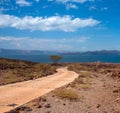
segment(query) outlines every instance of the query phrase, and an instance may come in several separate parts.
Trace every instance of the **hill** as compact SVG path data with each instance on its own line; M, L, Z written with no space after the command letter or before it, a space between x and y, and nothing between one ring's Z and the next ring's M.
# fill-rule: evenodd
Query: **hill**
M49 65L51 64L44 64L31 62L19 60L13 60L0 58L0 85L3 85L11 83L19 82L27 80L34 79L45 76L53 74L55 71L56 73L56 67L54 66Z
M120 51L116 50L101 50L99 51L93 51L79 52L67 52L63 54L66 54L71 55L69 54L74 55L79 54L84 55L88 54L86 55L90 54L88 55L104 55L108 54L113 55L120 55Z
M35 55L48 54L57 53L54 51L47 51L33 50L25 50L11 49L0 49L0 55Z

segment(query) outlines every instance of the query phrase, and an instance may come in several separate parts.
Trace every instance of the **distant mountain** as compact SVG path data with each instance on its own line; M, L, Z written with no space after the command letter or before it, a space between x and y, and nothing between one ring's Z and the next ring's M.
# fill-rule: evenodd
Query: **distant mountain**
M45 54L49 54L58 53L54 51L47 51L33 50L24 50L10 49L0 49L0 55L38 55Z
M101 54L99 55L108 54L118 54L116 55L120 54L120 51L114 50L103 50L99 51L89 51L84 53L91 54L98 55Z
M74 55L78 54L87 55L108 55L106 54L115 55L120 55L120 51L114 50L103 50L99 51L93 51L79 52L68 52L63 54L70 55Z
M44 51L36 50L24 50L10 49L0 49L0 55L36 55L49 54L47 55L53 54L68 55L76 55L80 54L85 55L104 55L108 54L113 55L120 55L120 51L114 50L108 50L94 51L79 52L66 52L62 51L64 52L60 51L46 51L42 50Z

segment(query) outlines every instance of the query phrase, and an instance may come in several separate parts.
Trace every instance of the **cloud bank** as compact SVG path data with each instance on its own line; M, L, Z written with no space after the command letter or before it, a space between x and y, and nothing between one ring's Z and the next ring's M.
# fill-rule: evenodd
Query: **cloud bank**
M0 14L0 27L10 27L22 30L29 30L33 31L37 30L42 31L51 31L55 30L67 32L73 32L80 28L91 27L92 27L100 23L101 22L92 18L83 19L79 18L72 18L72 17L68 15L63 16L59 16L43 17L38 17L26 16L22 18L16 16Z
M7 48L9 47L10 49L14 49L14 48L18 49L35 50L65 50L69 51L74 50L76 44L77 45L79 45L79 48L77 49L80 49L80 44L82 44L86 43L89 39L89 37L86 37L82 36L84 37L72 38L68 38L70 39L64 38L37 38L21 37L20 38L14 37L0 37L0 48ZM73 41L75 45L73 45L72 46Z

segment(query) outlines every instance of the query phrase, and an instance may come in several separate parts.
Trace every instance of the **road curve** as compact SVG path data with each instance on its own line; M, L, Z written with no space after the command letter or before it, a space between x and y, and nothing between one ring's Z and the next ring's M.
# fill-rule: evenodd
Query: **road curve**
M49 76L33 80L31 80L23 82L11 84L3 86L0 87L0 113L3 113L28 102L45 94L55 89L65 85L73 81L74 81L74 79L78 77L78 74L72 71L68 71L67 68L59 68L58 70L57 68L57 73ZM16 106L13 106L14 105Z

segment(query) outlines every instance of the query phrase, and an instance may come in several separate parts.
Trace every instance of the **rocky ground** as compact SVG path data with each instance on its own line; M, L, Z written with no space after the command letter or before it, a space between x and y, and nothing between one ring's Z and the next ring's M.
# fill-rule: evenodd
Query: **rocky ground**
M102 64L99 63L95 64L71 64L68 66L70 70L73 70L79 73L79 77L72 83L66 86L53 91L48 94L36 99L21 106L12 111L8 112L9 113L120 113L120 65L118 64Z

